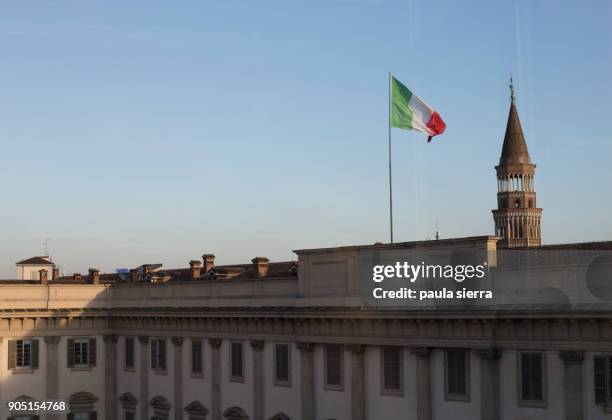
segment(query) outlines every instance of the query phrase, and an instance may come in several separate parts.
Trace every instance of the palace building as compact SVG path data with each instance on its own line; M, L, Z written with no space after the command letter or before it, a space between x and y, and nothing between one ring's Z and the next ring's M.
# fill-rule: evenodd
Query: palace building
M541 245L540 223L541 209L536 206L535 169L528 151L513 97L497 172L498 208L493 211L496 235L399 243L296 250L296 261L274 262L260 256L243 265L216 265L215 256L207 253L184 268L166 269L160 264L145 264L120 274L104 274L93 268L86 275L61 276L46 262L35 279L30 275L0 283L0 418L38 419L37 415L8 413L7 401L65 401L67 411L41 418L77 420L377 420L387 418L413 420L560 420L610 420L612 413L612 242ZM488 267L489 276L477 287L494 291L494 299L485 303L467 299L449 305L432 302L386 306L369 300L373 266L424 256L455 265L467 258ZM469 288L476 284L466 280L458 286Z

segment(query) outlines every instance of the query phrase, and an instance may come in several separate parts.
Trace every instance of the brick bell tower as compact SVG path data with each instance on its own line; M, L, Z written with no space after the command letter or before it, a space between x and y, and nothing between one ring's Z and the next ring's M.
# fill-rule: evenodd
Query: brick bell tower
M541 236L540 225L542 208L536 208L535 175L536 165L531 162L515 103L514 86L510 78L511 104L499 164L496 168L498 185L497 200L497 209L492 210L495 226L495 235L504 238L498 242L498 248L512 248L536 246L541 245Z

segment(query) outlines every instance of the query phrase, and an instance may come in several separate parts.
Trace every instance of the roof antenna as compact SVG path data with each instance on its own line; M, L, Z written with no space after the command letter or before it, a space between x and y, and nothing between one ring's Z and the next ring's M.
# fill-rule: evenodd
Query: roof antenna
M48 238L45 238L44 243L43 241L43 246L44 256L49 257L48 244Z
M511 103L514 104L515 102L515 94L512 75L511 73L510 77L510 81L509 86L511 94Z
M435 220L435 239L438 240L440 239L439 225L439 221L437 220Z

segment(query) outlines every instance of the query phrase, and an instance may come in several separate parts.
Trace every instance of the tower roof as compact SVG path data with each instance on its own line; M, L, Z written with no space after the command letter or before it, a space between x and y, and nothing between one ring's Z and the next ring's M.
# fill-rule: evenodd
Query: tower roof
M512 99L504 139L499 165L518 164L531 164L531 160L528 151L517 110L514 101L514 96Z

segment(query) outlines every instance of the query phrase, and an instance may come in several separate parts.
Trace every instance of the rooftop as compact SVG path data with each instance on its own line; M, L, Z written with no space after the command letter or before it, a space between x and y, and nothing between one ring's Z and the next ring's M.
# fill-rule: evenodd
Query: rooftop
M30 258L22 260L16 263L16 265L54 265L54 263L50 261L50 257L48 256L35 256Z

